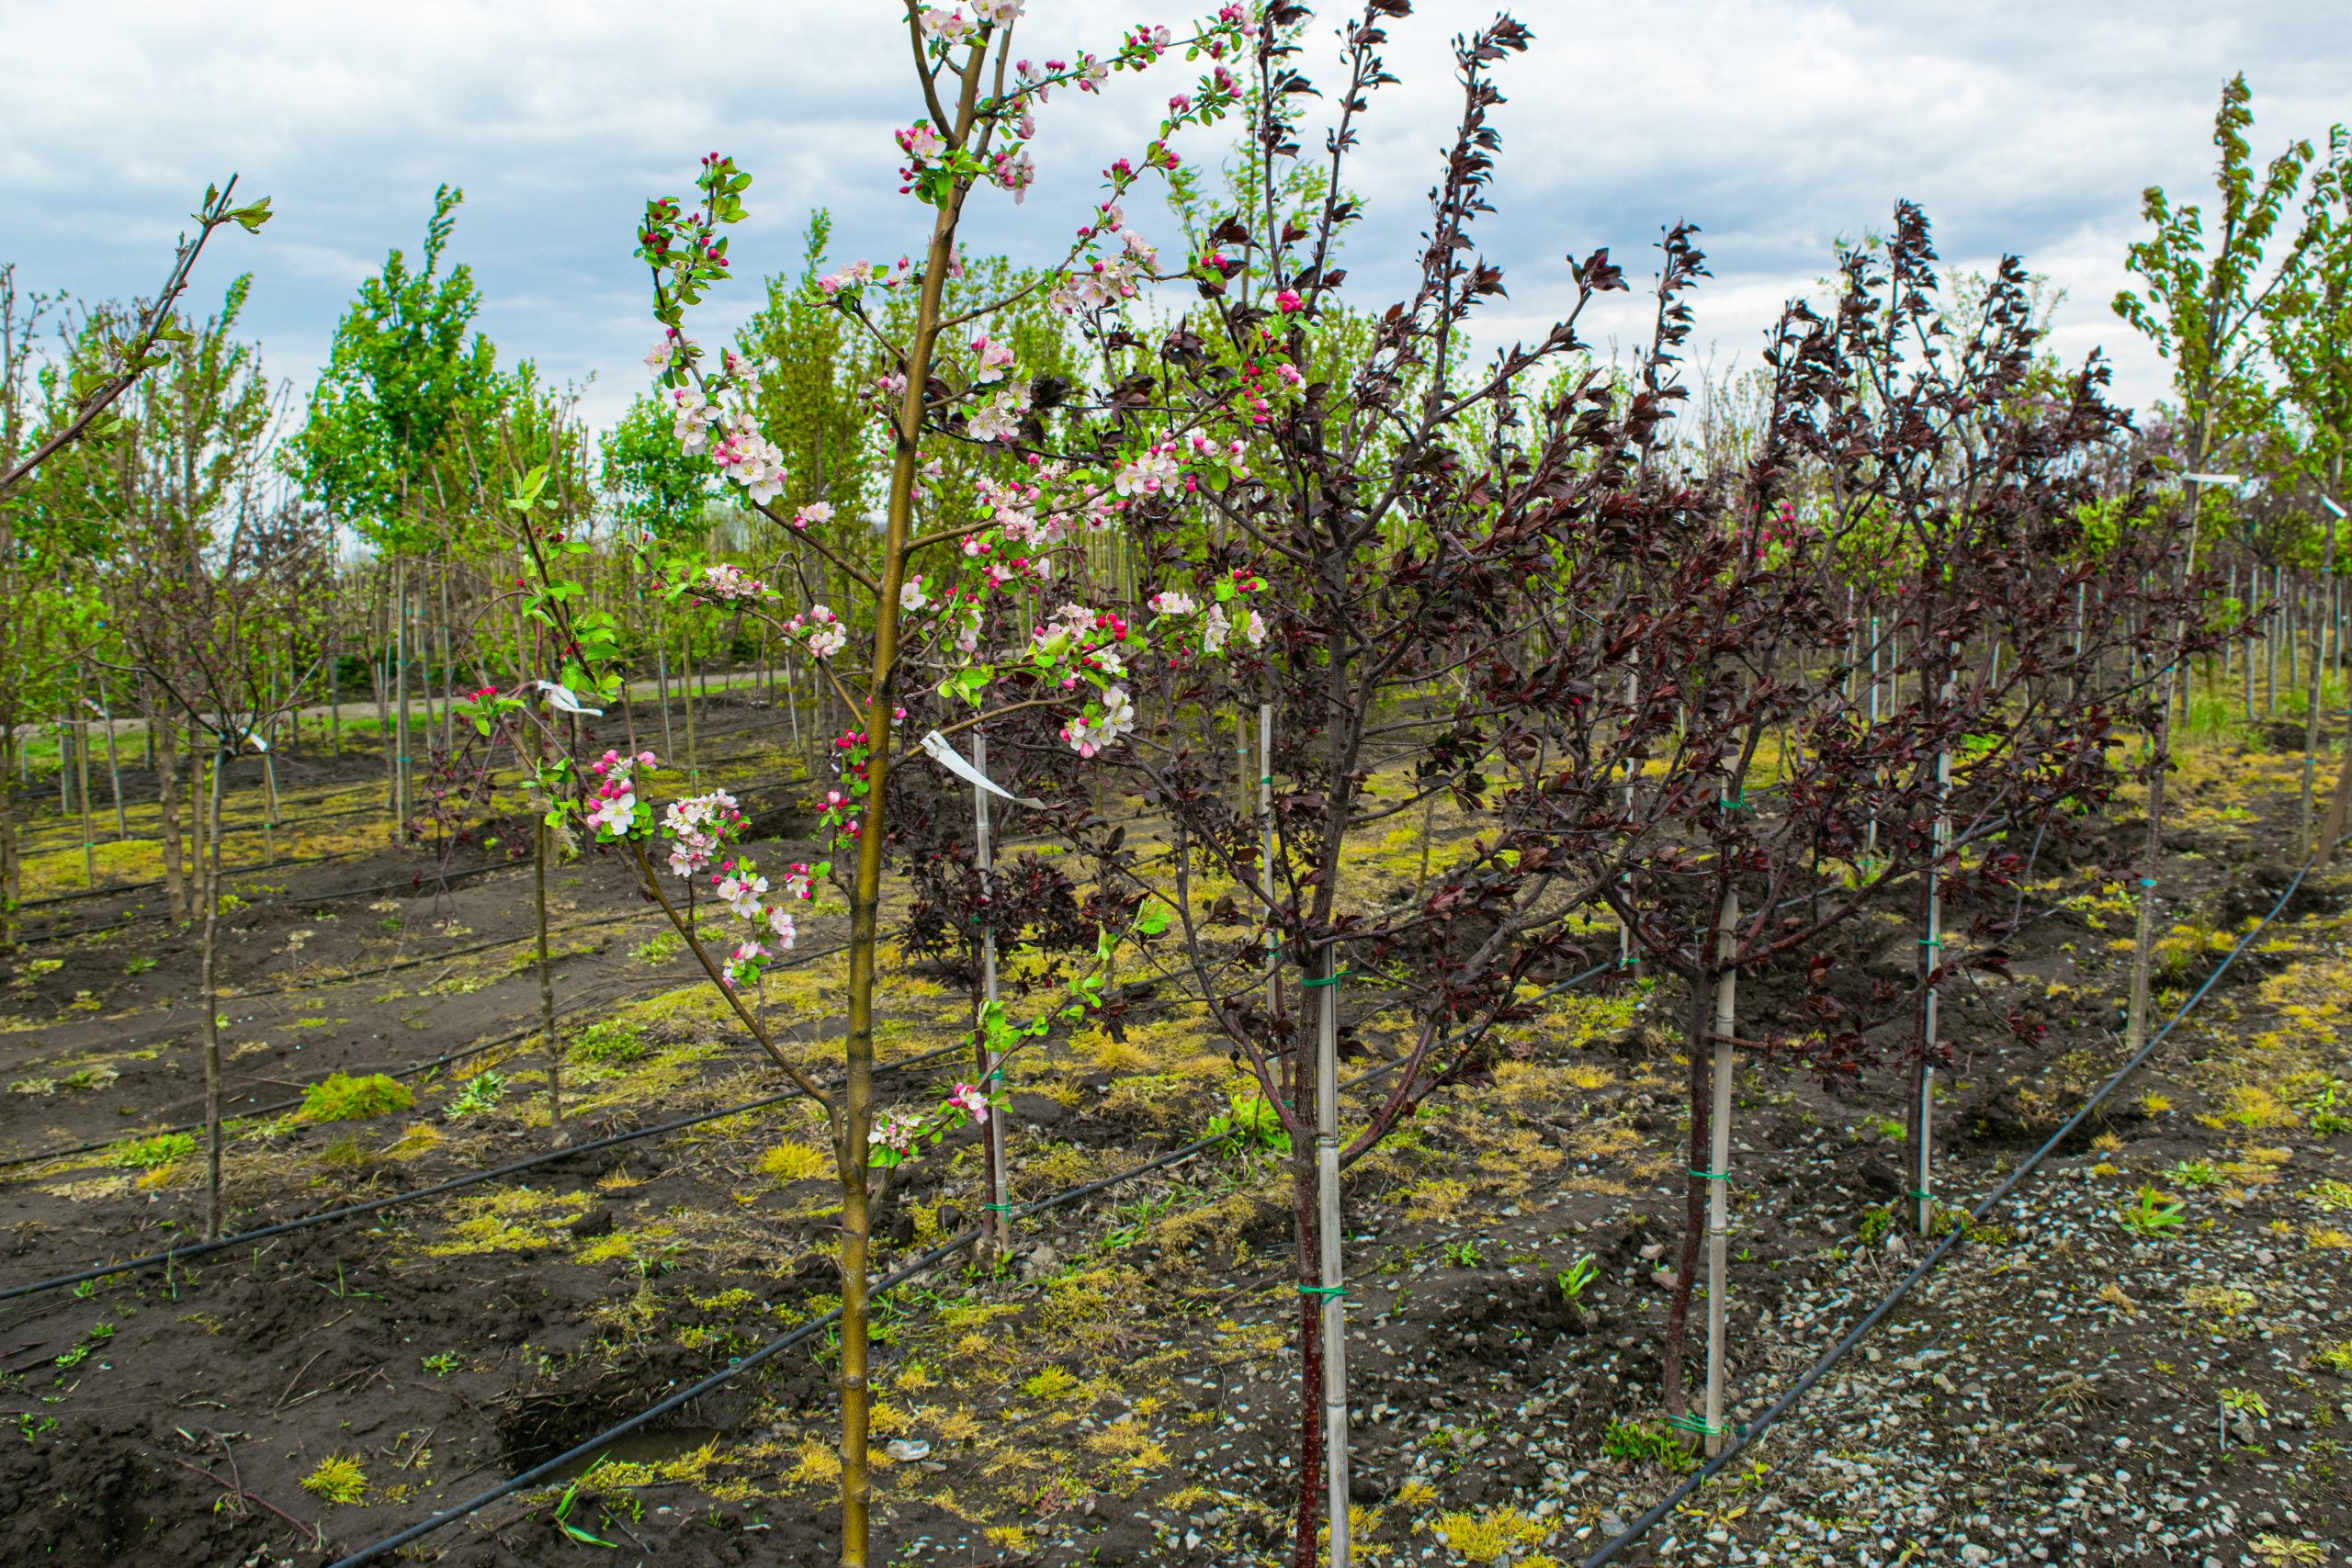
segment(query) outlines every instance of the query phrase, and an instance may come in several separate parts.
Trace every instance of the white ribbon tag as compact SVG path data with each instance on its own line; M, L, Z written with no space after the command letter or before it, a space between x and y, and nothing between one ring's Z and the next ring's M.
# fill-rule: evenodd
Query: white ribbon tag
M2235 486L2245 483L2243 477L2233 474L2201 472L2191 472L2184 475L2185 479L2191 481L2209 484Z
M935 729L925 735L921 743L922 749L937 763L977 787L1011 801L1035 808L1045 808L1046 803L1036 798L1015 795L999 785L976 768L946 740L941 733Z
M548 694L549 705L560 711L570 714L589 716L603 716L604 709L582 706L577 697L568 687L556 682L541 680L533 682L537 688Z
M2324 494L2320 497L2324 506L2338 518L2344 518L2348 516L2344 508L2332 498Z

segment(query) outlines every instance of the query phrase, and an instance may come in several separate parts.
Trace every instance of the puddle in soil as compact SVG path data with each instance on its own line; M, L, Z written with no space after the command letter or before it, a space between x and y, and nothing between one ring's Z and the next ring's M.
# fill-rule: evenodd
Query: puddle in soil
M711 1427L682 1427L632 1432L591 1450L588 1454L552 1472L541 1483L561 1484L576 1479L600 1461L651 1465L679 1458L712 1442L726 1442L729 1434Z

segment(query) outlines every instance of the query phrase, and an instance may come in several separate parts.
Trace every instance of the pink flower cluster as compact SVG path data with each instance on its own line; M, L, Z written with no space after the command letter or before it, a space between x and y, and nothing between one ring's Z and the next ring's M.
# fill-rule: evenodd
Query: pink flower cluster
M820 603L804 615L796 615L784 624L781 629L786 637L801 642L808 656L820 660L830 659L847 643L846 625L827 606Z
M673 844L668 863L673 874L685 878L710 865L730 838L742 828L743 818L733 796L723 790L671 803L664 812L662 827Z
M591 774L596 779L584 819L603 841L628 836L637 826L638 801L633 776L636 766L655 766L655 754L648 750L630 757L607 750L603 758L591 765Z
M681 385L671 389L674 437L687 455L707 455L724 475L744 487L753 502L765 502L780 492L785 478L782 450L760 433L754 415L746 408L723 411L696 388ZM749 367L729 353L729 366L750 381Z
M861 258L840 273L822 276L816 279L816 286L822 296L831 299L846 287L854 292L868 283L879 283L886 288L896 288L905 282L911 274L911 260L903 254L895 264L886 268L878 268L871 262ZM910 133L899 132L902 137Z
M876 1111L868 1134L869 1145L874 1149L887 1151L896 1157L887 1163L894 1163L913 1154L918 1137L925 1131L923 1118L912 1112L887 1107Z
M755 931L734 947L721 970L722 982L732 987L760 974L767 959L791 950L797 942L797 925L789 904L768 902L769 882L748 857L726 861L710 876L715 897L740 919L751 923ZM806 901L813 895L808 867L797 862L783 890L787 897Z
M764 581L746 573L730 563L718 563L705 567L701 581L694 585L694 592L701 598L720 603L764 600L774 592Z
M1029 655L1040 676L1057 681L1064 689L1075 689L1085 671L1112 681L1123 677L1127 670L1120 646L1128 637L1128 625L1112 611L1096 612L1076 603L1067 603L1033 630Z
M744 819L734 798L725 791L717 791L673 803L663 813L662 826L672 843L668 863L672 874L686 879L707 873L716 898L734 914L752 926L752 933L736 944L721 966L721 981L731 987L758 976L768 959L790 950L797 941L795 919L789 902L770 902L771 885L749 856L718 859L732 838L742 829ZM778 891L786 900L806 902L813 897L813 872L806 863L794 863Z
M1123 735L1134 732L1136 710L1125 690L1114 685L1105 690L1098 700L1090 700L1081 715L1061 728L1062 739L1082 758L1090 759L1115 744Z

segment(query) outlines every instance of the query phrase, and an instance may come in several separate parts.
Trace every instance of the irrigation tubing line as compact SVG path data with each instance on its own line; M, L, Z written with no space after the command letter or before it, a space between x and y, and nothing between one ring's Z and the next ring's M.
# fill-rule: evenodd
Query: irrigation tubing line
M838 1306L822 1316L797 1327L738 1360L589 1439L490 1489L335 1561L328 1568L356 1568L525 1489L801 1343L839 1320ZM1012 1212L1016 1217L1026 1218L1172 1166L1238 1136L1238 1129L1191 1142L1129 1168L1023 1205ZM873 1283L868 1300L881 1295L979 1239L977 1227L939 1245ZM1531 1001L1555 995L1618 967L1613 962L1601 964L1550 987ZM1372 1069L1341 1086L1351 1089L1406 1065L1400 1061ZM1646 1519L1644 1525L1620 1538L1596 1562L1632 1540L1654 1519ZM2200 997L2227 966L2227 959L2198 993Z
M841 1309L837 1306L822 1315L799 1325L737 1360L587 1440L492 1488L336 1561L328 1568L356 1568L526 1488L571 1463L594 1454L598 1450L705 1394L810 1338L840 1320ZM935 1247L873 1283L868 1298L877 1297L978 1240L981 1233L976 1226Z
M325 976L249 990L220 991L218 998L222 1004L282 995L334 988L385 975L536 941L536 933L526 931L512 938L492 939L432 953L415 955L339 976ZM650 911L637 909L549 930L548 941L646 918ZM572 955L550 953L550 963L561 956Z
M797 1327L709 1376L565 1451L490 1489L334 1562L329 1568L356 1568L528 1487L805 1341L840 1320L839 1307ZM1124 1170L1016 1207L1012 1214L1025 1219L1182 1162L1238 1135L1238 1129L1195 1140ZM975 1242L981 1234L976 1227L933 1247L872 1283L868 1300L878 1297ZM1401 1061L1376 1067L1341 1086L1350 1089L1405 1065ZM1544 995L1555 994L1616 966L1609 963L1556 986Z
M307 1228L405 1205L570 1158L798 1099L797 1089L548 1151L410 1191L329 1210L209 1241L98 1266L60 1277L0 1289L0 1302L22 1298L74 1284L207 1255ZM877 1066L876 1072L905 1071L967 1048L960 1041L899 1062Z
M426 889L422 871L404 881L334 891L300 897L281 895L256 908L292 907L301 908L381 893ZM108 933L148 921L166 919L167 916L154 915L120 920L109 926L43 932L17 939L20 946ZM437 874L432 891L445 891L447 884L501 871L522 868L527 862L492 863ZM223 870L224 880L232 874L245 876L284 866L314 863L379 852L367 849L301 860L288 860L232 873ZM62 897L69 898L96 897L110 891L126 892L156 886L161 883L148 883Z
M2307 859L2260 923L2245 933L2177 1011L2040 1146L1970 1211L1967 1224L1954 1226L1902 1280L1753 1422L1738 1427L1724 1449L1623 1531L1584 1560L1580 1568L1600 1568L1657 1525L1747 1449L1827 1374L1885 1315L1957 1246L1970 1229L2037 1169L2042 1161L2094 1111L2129 1074L2136 1070L2209 992L2251 942L2278 917L2318 860Z
M141 882L116 884L63 894L20 900L15 906L19 910L147 890L164 886L164 879L156 878ZM331 852L323 855L281 859L264 865L222 869L222 877L244 876L284 867L321 863L376 852L371 849Z
M839 1320L837 1307L588 1440L491 1489L336 1561L328 1568L354 1568L481 1510L771 1359ZM170 1252L0 1292L3 1302L170 1259L204 1255L311 1225L417 1201L573 1156L781 1102L794 1096L788 1092L560 1150L431 1187ZM1755 1423L1740 1430L1724 1451L1587 1562L1583 1568L1598 1568L1662 1519L1797 1401L1958 1243L1964 1230L1957 1227L1868 1315ZM1972 1224L2017 1187L2196 1006L2248 945L2283 909L2315 862L2307 861L2261 923L2245 934L2177 1013L2040 1148L1971 1213ZM1022 1206L1016 1213L1024 1218L1175 1164L1238 1135L1229 1132L1187 1144L1128 1169ZM879 1296L979 1239L977 1227L935 1247L875 1282L868 1297ZM1605 963L1547 989L1542 996L1555 995L1617 966ZM1349 1089L1396 1069L1402 1062L1384 1065L1350 1081ZM960 1043L892 1066L908 1067L962 1048Z
M282 818L277 822L224 820L220 831L221 838L268 831L288 832L300 830ZM301 827L364 815L386 816L383 807L365 807L303 816L299 818ZM65 835L53 844L28 843L22 847L25 853L42 854L66 852L81 847L82 840L76 836L78 829L68 824ZM126 843L160 844L164 841L162 836L129 835L120 838L94 840L93 847Z
M208 1123L198 1121L163 1127L134 1130L107 1138L39 1153L0 1157L0 1169L53 1160L161 1134L198 1130ZM395 1078L413 1077L442 1066L526 1039L545 1028L543 1021L535 1021L513 1032L461 1048L382 1075ZM798 966L846 952L847 942L797 955L786 962L770 965L771 971ZM302 1097L239 1111L236 1121L268 1115L303 1104ZM609 1005L600 1001L575 1004L558 1011L559 1019ZM697 983L702 976L684 972L670 978L682 983ZM656 980L649 984L648 994L669 987L671 980ZM876 1070L896 1070L888 1065Z

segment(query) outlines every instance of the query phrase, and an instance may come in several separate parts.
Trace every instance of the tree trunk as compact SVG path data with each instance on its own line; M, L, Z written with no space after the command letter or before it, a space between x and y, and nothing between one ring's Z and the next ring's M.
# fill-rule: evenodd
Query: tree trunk
M1683 1235L1677 1277L1670 1298L1661 1359L1662 1388L1668 1419L1686 1417L1689 1405L1683 1378L1687 1352L1690 1310L1694 1292L1702 1241L1705 1231L1709 1184L1702 1175L1711 1141L1709 1082L1712 992L1716 976L1712 964L1702 964L1691 976L1686 1039L1687 1066L1686 1081L1690 1115ZM1698 950L1702 955L1711 950L1702 939Z
M1300 1289L1298 1327L1302 1372L1299 1450L1302 1460L1295 1514L1293 1568L1315 1568L1322 1497L1322 1445L1318 1440L1325 1369L1316 1295L1310 1290L1318 1283L1312 1156L1303 1140L1292 1153L1295 1269Z
M13 942L16 911L22 894L15 775L16 758L19 743L14 724L0 716L0 942Z
M558 1145L569 1142L564 1126L560 1073L561 1054L557 1030L549 949L547 887L547 872L551 834L542 814L534 825L535 908L537 971L552 1137Z
M1708 1337L1703 1440L1705 1452L1712 1458L1723 1446L1727 1371L1728 1232L1729 1139L1734 1094L1737 970L1733 962L1737 951L1738 893L1735 890L1725 893L1717 928L1717 972L1711 1058L1711 1101L1704 1183L1708 1190L1709 1297L1707 1306ZM1692 1148L1700 1146L1694 1134Z
M2126 1055L2136 1055L2147 1038L2150 981L2154 939L2156 874L2162 852L2162 828L2171 733L2171 697L2174 676L2179 663L2179 649L2188 634L2185 612L2174 627L2172 656L2160 678L2149 761L2145 832L2139 870L2133 955L2127 1012ZM2181 578L2184 587L2194 575L2199 525L2199 482L2192 479L2188 483L2188 541ZM2201 416L2192 445L2190 472L2202 470L2211 430L2211 413Z
M217 1239L222 1232L221 1063L217 964L220 868L220 829L224 754L214 755L205 806L205 852L199 863L198 877L201 904L201 1035L204 1051L208 1176L205 1217L205 1239Z
M2299 815L2299 855L2308 860L2314 852L2312 838L2317 745L2319 739L2324 657L2325 649L2324 624L2313 616L2307 689L2305 743ZM2323 571L2332 578L2335 536L2335 519L2331 512L2326 524Z
M184 922L192 917L192 904L182 865L183 845L179 810L176 723L159 716L159 708L151 704L147 727L149 737L155 749L164 874L168 908L174 921Z

